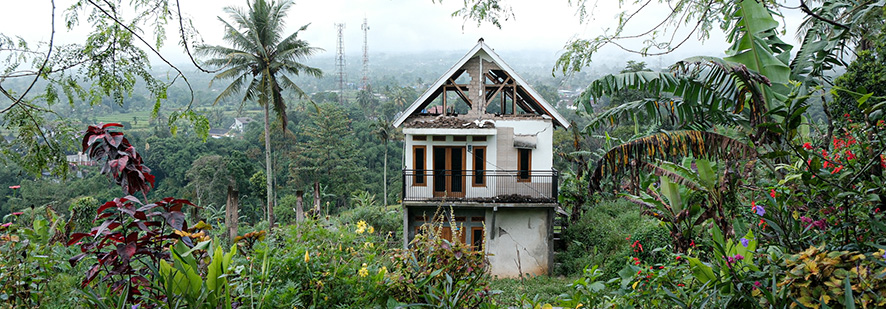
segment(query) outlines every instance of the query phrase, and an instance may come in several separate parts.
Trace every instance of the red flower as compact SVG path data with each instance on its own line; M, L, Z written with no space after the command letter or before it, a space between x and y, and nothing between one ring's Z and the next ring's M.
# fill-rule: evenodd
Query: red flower
M680 260L682 258L680 256L676 256L676 260Z
M683 283L679 283L678 285L677 283L677 286L682 287L685 285Z
M694 240L692 240L690 244L691 247L694 247L695 245Z
M776 197L776 191L773 189L771 189L770 194L771 197L774 198Z
M847 159L849 160L853 160L857 157L850 151L852 150L848 150L846 151L847 157Z
M803 148L807 150L811 150L813 148L812 145L808 142L807 142L803 144Z
M842 171L843 166L841 165L839 166L832 171L831 174L834 174L840 171L841 169Z

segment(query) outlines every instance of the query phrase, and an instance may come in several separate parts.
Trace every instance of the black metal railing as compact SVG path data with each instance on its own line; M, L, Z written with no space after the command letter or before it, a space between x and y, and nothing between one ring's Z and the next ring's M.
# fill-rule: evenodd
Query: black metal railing
M403 169L402 194L404 201L465 200L483 202L490 202L513 203L556 202L558 193L558 182L559 172L555 170L423 170Z

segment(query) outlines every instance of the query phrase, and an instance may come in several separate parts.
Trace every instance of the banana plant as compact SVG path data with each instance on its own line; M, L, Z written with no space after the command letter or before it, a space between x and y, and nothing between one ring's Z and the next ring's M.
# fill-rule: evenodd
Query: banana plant
M170 248L170 252L173 259L173 264L164 260L160 260L159 275L160 285L167 295L166 306L170 308L217 308L221 306L229 309L233 306L231 292L226 278L236 247L232 246L226 254L221 246L211 247L211 240L197 243L193 248L189 248L180 242ZM211 260L206 269L203 277L201 275L201 270L198 266L198 258L196 254L206 249Z
M736 175L725 168L729 163L718 164L705 159L696 159L688 157L683 159L681 164L658 160L656 163L643 162L643 168L659 176L659 183L650 185L646 190L638 195L623 194L623 196L635 203L645 207L644 213L659 219L668 226L676 249L682 253L689 248L692 240L694 227L699 226L710 219L729 235L734 235L731 222L726 216L727 202L734 193Z
M652 184L644 191L638 195L622 194L621 196L643 207L643 214L652 216L664 223L668 229L675 249L679 252L684 252L690 248L694 233L695 222L693 218L697 217L701 210L699 203L690 203L693 195L697 192L671 181L667 176L660 176L658 186Z

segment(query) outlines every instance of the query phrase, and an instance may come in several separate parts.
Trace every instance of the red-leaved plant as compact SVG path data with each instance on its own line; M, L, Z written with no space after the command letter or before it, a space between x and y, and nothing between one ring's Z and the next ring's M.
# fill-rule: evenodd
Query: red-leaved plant
M154 188L155 177L150 174L150 169L144 165L141 157L121 132L113 132L108 130L109 127L122 127L122 124L111 123L100 126L88 126L82 141L83 152L88 154L91 160L102 162L101 173L106 174L110 173L115 182L122 187L123 191L130 195L140 191L145 196L150 189L147 184Z
M92 159L103 163L101 170L103 174L110 174L128 195L103 204L98 210L94 221L102 222L87 233L73 233L66 245L79 245L82 252L69 260L72 266L88 256L96 260L86 273L81 285L86 287L97 278L106 285L103 295L121 295L129 303L142 303L148 299L163 301L167 296L151 285L160 260L170 260L169 251L163 249L179 239L189 246L193 246L192 240L174 233L187 227L182 209L186 205L197 207L187 200L168 197L155 203L145 204L131 194L141 191L143 197L154 184L154 178L135 149L120 132L110 132L108 128L122 126L118 124L106 124L100 127L89 126L83 139L84 152ZM92 293L89 300L101 302L112 301Z

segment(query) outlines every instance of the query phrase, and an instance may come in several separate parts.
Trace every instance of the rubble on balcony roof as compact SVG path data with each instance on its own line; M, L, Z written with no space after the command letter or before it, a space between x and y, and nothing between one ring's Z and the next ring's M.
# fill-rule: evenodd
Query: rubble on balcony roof
M409 123L407 126L411 128L443 128L466 129L495 128L494 122L487 120L482 120L470 121L451 116L440 116L433 118L426 118L418 119Z

